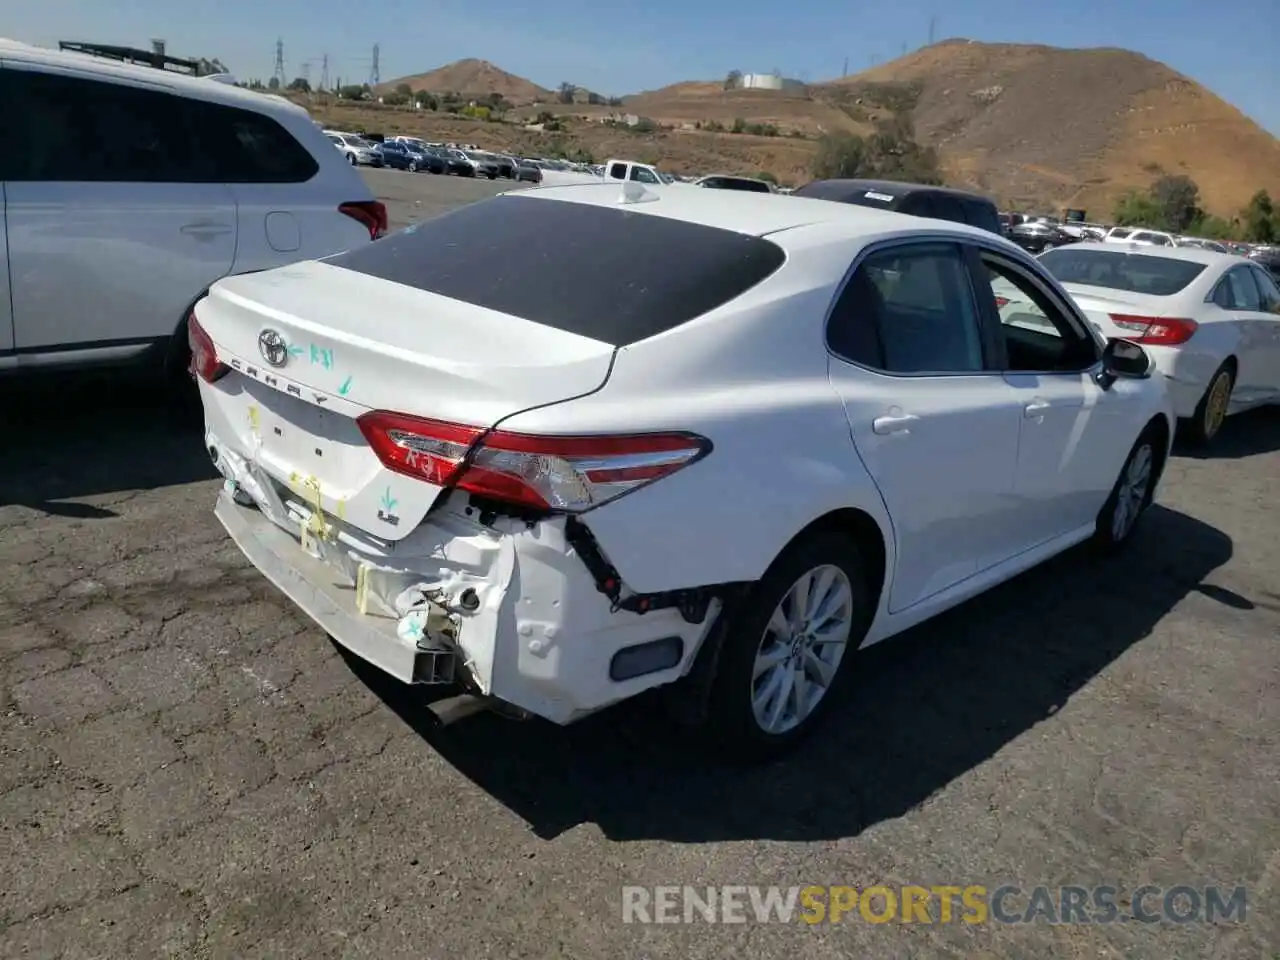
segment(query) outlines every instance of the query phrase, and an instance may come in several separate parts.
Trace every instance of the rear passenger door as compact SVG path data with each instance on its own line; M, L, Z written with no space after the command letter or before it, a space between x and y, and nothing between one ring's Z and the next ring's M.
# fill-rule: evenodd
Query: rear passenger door
M963 247L952 242L924 241L879 246L863 258L840 293L828 324L829 376L843 402L856 448L882 494L893 524L897 556L889 600L890 612L902 611L1019 552L1021 534L1010 521L1015 511L1012 496L1021 413L1012 389L992 367L993 336L974 299Z
M368 192L351 166L320 152L326 163L320 164L311 150L324 151L324 146L313 130L300 129L297 136L273 116L224 104L201 102L192 105L191 119L200 152L211 160L211 174L221 182L235 203L238 240L233 273L243 273L336 254L369 240L368 228L339 211L339 204L358 201ZM383 144L384 155L390 162L393 149L400 167L407 166L404 144ZM303 116L295 122L304 128L311 122Z
M132 358L174 334L191 302L232 267L236 246L235 205L225 185L209 181L207 163L196 150L187 123L189 101L147 83L106 81L95 73L8 64L0 72L0 101L16 115L16 135L5 147L10 152L5 190L14 339L24 364L81 363Z

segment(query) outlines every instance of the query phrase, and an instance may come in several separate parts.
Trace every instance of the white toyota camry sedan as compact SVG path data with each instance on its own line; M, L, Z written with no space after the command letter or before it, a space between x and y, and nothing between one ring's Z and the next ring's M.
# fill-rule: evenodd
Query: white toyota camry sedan
M1147 348L1157 369L1167 378L1177 416L1183 420L1184 436L1204 444L1216 437L1226 416L1280 400L1280 286L1261 264L1243 257L1195 247L1127 246L1114 242L1076 244L1043 253L1039 260L1061 283L1104 336L1129 338Z
M344 647L403 681L457 685L478 699L563 724L661 684L724 745L756 757L792 744L831 703L858 649L900 632L1086 539L1110 548L1125 543L1152 498L1169 450L1174 412L1143 348L1123 339L1104 341L1044 267L1001 237L967 226L817 200L716 190L650 191L633 183L540 188L474 203L336 257L220 281L196 307L189 326L210 454L225 479L215 513L252 563ZM1042 310L1043 324L1002 323L992 283L1010 284Z

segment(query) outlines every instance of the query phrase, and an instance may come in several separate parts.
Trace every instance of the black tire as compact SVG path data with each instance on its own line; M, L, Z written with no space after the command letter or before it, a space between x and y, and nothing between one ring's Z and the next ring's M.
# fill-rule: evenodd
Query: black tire
M415 161L410 161L408 167L408 171L412 173L416 173L419 169Z
M1116 553L1129 543L1142 518L1153 501L1155 490L1162 470L1165 453L1159 430L1150 425L1139 435L1122 466L1110 495L1099 512L1092 541L1094 548L1102 554ZM1131 496L1134 464L1145 456L1147 464L1146 480L1139 499L1135 501ZM1117 519L1123 496L1127 499L1124 524Z
M348 154L347 156L349 164L354 167L358 165L357 160L354 154Z
M1182 434L1191 444L1201 447L1209 445L1219 432L1226 415L1225 408L1220 418L1211 412L1215 389L1219 388L1220 381L1225 380L1226 402L1229 402L1234 386L1234 369L1230 364L1224 362L1214 373L1192 417L1180 424Z
M722 630L722 644L709 692L706 734L717 752L738 761L755 762L771 758L789 749L810 732L840 693L852 671L849 665L870 624L873 612L864 564L855 540L840 533L815 533L792 545L778 557L732 615L716 629ZM790 729L779 733L767 732L757 720L753 706L754 666L771 616L803 574L828 564L842 570L851 593L850 633L843 652L827 690L810 713Z

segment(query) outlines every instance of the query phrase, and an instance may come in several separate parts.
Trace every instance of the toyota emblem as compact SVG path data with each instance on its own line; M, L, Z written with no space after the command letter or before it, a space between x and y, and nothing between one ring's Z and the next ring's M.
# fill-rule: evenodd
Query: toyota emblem
M270 329L266 329L259 335L258 344L260 352L264 360L273 367L283 367L288 359L288 345L284 337L277 331Z

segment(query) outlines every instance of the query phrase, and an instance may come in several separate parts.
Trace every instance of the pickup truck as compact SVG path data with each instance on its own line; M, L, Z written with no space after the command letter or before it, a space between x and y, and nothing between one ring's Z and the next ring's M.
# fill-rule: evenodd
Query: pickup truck
M605 179L611 180L634 181L646 184L661 185L668 185L674 183L674 178L660 171L652 165L620 159L612 158L604 163Z

